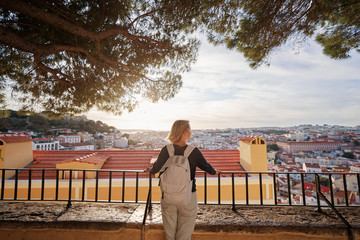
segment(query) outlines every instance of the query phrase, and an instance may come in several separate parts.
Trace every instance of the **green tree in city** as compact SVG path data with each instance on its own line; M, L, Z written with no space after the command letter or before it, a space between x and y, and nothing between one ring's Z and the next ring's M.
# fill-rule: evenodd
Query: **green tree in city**
M342 156L343 157L351 159L355 159L355 157L353 153L349 152L345 152Z
M0 1L0 92L0 102L6 102L5 91L10 87L16 100L22 103L24 110L35 110L40 109L50 111L55 115L82 113L94 107L120 115L125 110L130 111L138 104L140 97L156 102L161 99L167 100L175 95L182 85L181 74L188 71L197 58L199 42L194 36L196 31L201 31L206 34L210 42L217 44L223 44L242 53L254 69L268 61L268 57L285 43L291 40L301 45L307 37L314 37L323 47L324 53L333 58L340 59L349 57L352 49L359 51L360 35L360 2L356 0L291 0L287 1L269 0L162 0L158 1L142 0L85 0L64 1L46 0L17 0L15 1Z
M277 144L271 144L267 146L270 150L277 151L280 149Z
M320 179L320 185L322 186L329 187L330 185L329 179L324 177L320 177L319 181ZM315 184L316 184L316 180L313 180L312 183Z
M10 128L11 130L11 125L9 123L7 119L1 118L0 119L0 132L7 132Z
M47 118L44 117L36 114L29 117L29 129L35 131L40 131L46 133L50 126Z
M29 126L28 122L26 118L17 118L11 117L6 119L10 125L11 127L7 130L27 130Z

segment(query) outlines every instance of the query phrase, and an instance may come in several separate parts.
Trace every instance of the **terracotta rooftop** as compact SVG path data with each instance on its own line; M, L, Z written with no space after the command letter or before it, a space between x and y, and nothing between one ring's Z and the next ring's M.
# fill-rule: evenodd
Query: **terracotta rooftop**
M93 145L93 144L89 142L85 142L83 143L61 143L61 146L66 147L75 147L86 146Z
M240 155L239 150L235 149L233 150L201 150L202 153L207 161L216 169L222 171L243 171L239 164L240 160ZM220 176L225 177L229 177L232 175L230 174L223 174ZM235 176L240 176L239 174L235 174ZM201 174L197 174L198 177Z
M320 168L320 165L317 163L305 163L306 167L309 168Z
M160 151L158 150L124 150L118 151L101 151L104 153L108 154L110 157L107 162L103 165L102 169L123 170L143 170L150 165L151 158L157 158ZM123 172L115 172L111 174L114 178L123 176ZM110 173L106 172L102 172L98 175L103 178L108 178ZM149 176L148 173L140 173L139 176L141 178L146 178ZM125 173L127 177L136 177L136 173Z
M49 140L53 140L53 138L33 138L32 141L38 141Z
M305 190L309 190L313 191L316 190L316 185L312 183L304 182L304 186ZM330 188L329 187L321 186L320 185L321 192L324 193L328 194L330 192Z
M160 151L161 150L110 150L106 151L98 150L93 151L89 150L85 151L66 151L62 150L56 151L44 151L34 150L33 153L34 162L28 167L32 169L56 168L56 164L74 161L93 163L105 162L102 168L104 170L142 170L149 166L151 159L156 159ZM243 171L239 164L240 160L240 155L238 150L201 150L206 160L216 169L222 171ZM42 171L32 171L32 179L41 178ZM112 172L112 178L123 178L123 173L121 172ZM21 171L19 178L22 179L28 179L28 171ZM56 178L56 171L50 171L46 176L46 178ZM109 172L100 172L99 177L102 178L109 178ZM134 178L137 173L127 172L125 174L126 178ZM140 178L147 178L149 174L142 173L138 174ZM222 174L223 177L232 176L229 174ZM198 178L204 175L202 174L197 174ZM240 176L240 174L235 174L235 176Z
M0 140L1 140L6 143L14 143L27 142L32 141L30 137L25 135L19 135L7 134L3 134L5 135L0 135Z
M70 159L65 160L62 162L60 163L65 163L74 161L79 162L85 163L98 164L106 161L109 157L109 155L96 152L92 153L90 153L90 154L75 158L70 160Z

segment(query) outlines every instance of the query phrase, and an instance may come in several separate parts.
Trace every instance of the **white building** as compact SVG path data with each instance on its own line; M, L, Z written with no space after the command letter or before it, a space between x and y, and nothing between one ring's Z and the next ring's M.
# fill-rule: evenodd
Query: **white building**
M113 147L118 148L124 148L128 147L128 140L125 138L117 138L119 139L115 139L113 142Z
M295 162L298 162L302 164L307 163L313 164L317 164L321 167L327 167L329 165L330 161L330 159L325 157L295 157Z
M267 159L269 163L274 164L277 152L278 151L269 151L271 152L267 152Z
M59 138L61 143L81 143L81 136L77 135L60 135Z
M348 191L352 191L354 192L358 191L358 187L357 176L353 174L349 175L346 175L346 187ZM341 177L335 180L334 181L335 188L337 188L344 191L344 188L343 177Z
M106 141L114 141L115 139L115 137L113 135L109 134L105 134L104 136L103 134L103 139Z
M94 140L94 139L93 135L87 132L79 132L77 133L81 138L81 142L88 142L92 140Z
M360 173L360 164L355 164L357 165L350 166L350 172L353 173Z
M297 141L304 141L305 137L304 133L288 133L290 134L285 134L285 136L289 139Z
M33 150L59 150L60 144L59 146L60 142L57 140L55 140L51 138L38 138L36 139L32 139L32 146Z
M303 169L305 172L314 173L320 173L322 172L319 164L315 163L314 164L308 163L303 163Z

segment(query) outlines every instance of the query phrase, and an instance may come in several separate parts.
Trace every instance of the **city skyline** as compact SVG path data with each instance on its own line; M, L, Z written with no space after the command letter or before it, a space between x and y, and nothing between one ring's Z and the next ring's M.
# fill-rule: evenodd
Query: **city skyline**
M89 118L103 121L120 129L134 129L169 130L173 121L177 119L189 119L193 129L267 127L285 127L303 124L321 124L352 126L360 125L360 65L360 55L353 51L350 59L340 60L331 59L323 54L320 46L314 40L309 40L296 50L299 45L288 44L280 48L270 56L270 66L261 66L255 70L251 69L243 56L238 52L229 50L222 46L213 46L202 38L202 42L197 63L193 65L190 72L183 74L183 87L173 99L151 103L144 101L131 113L124 113L121 117L93 110L86 114Z

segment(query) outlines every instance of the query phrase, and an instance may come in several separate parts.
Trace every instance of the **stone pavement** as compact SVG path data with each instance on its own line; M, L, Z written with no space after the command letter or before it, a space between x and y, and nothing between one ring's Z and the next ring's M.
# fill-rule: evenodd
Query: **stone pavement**
M239 206L236 212L231 210L231 206L225 205L199 205L196 223L195 232L220 233L225 232L230 233L259 234L274 234L275 232L300 233L304 234L329 236L347 236L347 230L343 222L328 208L324 208L322 213L317 212L317 208L313 207ZM141 229L145 207L145 204L114 203L73 203L71 207L67 209L66 202L10 202L4 201L0 203L0 229L5 228L45 228L80 229L90 229L111 230L122 228ZM353 208L337 208L340 212L353 228L354 237L360 238L360 207ZM153 208L148 217L146 223L146 228L162 230L161 210L159 204L153 204Z

